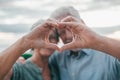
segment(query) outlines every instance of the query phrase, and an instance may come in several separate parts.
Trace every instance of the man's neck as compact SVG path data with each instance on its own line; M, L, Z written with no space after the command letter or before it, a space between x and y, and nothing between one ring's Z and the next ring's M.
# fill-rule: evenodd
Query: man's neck
M78 56L78 53L80 52L76 51L70 50L70 55Z

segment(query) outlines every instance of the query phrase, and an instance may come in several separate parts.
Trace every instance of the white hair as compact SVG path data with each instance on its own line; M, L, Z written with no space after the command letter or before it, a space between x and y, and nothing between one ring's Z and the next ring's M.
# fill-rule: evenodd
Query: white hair
M41 19L39 20L32 25L31 30L32 30L38 26L44 23L46 21L43 19Z
M79 13L74 7L70 6L63 6L65 7L61 7L57 9L51 14L50 18L57 20L62 19L68 16L72 16L77 18L80 19L80 17Z

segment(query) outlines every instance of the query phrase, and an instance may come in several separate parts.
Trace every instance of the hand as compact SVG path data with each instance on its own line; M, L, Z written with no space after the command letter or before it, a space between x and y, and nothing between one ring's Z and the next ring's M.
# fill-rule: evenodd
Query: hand
M71 31L71 32L73 35L73 41L70 43L64 45L60 50L61 51L72 49L81 48L92 48L96 45L96 41L99 35L98 35L86 26L83 21L80 20L73 17L68 17L64 19L63 18L62 22L59 23L59 25L58 29L66 29L70 31Z
M42 24L41 25L37 27L33 30L27 35L25 36L26 42L30 42L31 46L30 44L31 48L47 48L54 49L58 49L58 48L55 44L51 43L49 43L49 34L52 30L54 28L59 25L54 21L52 20L48 20Z
M80 22L80 19L74 18L76 17L68 16L64 18L60 21L63 22ZM81 20L84 25L85 23Z
M19 62L23 64L25 63L25 58L21 56L17 59L17 62Z

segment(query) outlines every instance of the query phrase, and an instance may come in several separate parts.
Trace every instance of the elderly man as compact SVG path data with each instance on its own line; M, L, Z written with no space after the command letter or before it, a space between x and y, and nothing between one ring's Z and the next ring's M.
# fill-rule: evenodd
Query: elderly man
M58 74L60 78L60 80L119 80L120 78L120 61L117 59L120 59L120 41L115 40L104 37L97 34L91 30L85 25L83 21L80 17L78 12L72 7L64 7L57 9L50 17L57 21L60 22L59 25L58 32L60 37L65 45L61 48L61 52L63 53L56 53L51 56L50 61L52 68L53 66L57 74Z
M110 39L99 35L89 29L84 23L80 17L77 11L72 7L63 7L58 9L50 16L54 19L54 22L52 24L46 23L44 27L44 29L39 27L35 29L32 34L27 35L30 37L25 37L23 38L28 39L24 45L26 44L26 46L22 46L16 47L19 43L19 41L12 46L12 48L10 48L4 52L2 52L2 58L4 59L3 62L11 54L16 51L16 55L18 56L9 57L14 59L7 62L11 62L10 65L11 66L18 57L19 55L27 49L32 48L41 48L41 47L45 48L49 48L54 50L58 48L54 45L49 43L49 45L44 46L42 45L41 37L43 37L45 41L45 36L47 33L43 35L42 35L41 31L44 32L54 26L55 27L57 28L58 32L59 35L65 45L62 48L58 49L62 53L56 52L50 56L49 60L49 64L51 72L51 76L52 80L98 80L119 80L120 76L120 63L118 59L120 59L120 51L119 53L120 47L120 41ZM43 54L45 56L43 57L42 55L43 61L41 58L40 60L40 66L38 65L42 69L44 69L40 71L39 69L40 78L34 77L35 80L38 79L42 79L42 75L44 77L44 74L41 74L41 72L44 73L45 68L42 67L44 60L44 59L48 61L48 56ZM30 38L30 40L36 41L41 43L41 45L38 46L38 45L30 47L31 45L28 45L29 41L29 38ZM1 71L9 72L7 71L11 68L6 68L5 69ZM2 63L4 65L0 68L7 65ZM34 75L27 73L31 76L33 76ZM34 35L34 38L33 35L33 33L36 34L36 36ZM35 44L37 42L32 42L33 45L33 43ZM49 28L45 29L45 28L49 26ZM48 73L49 73L48 67L47 69ZM18 51L14 50L17 48ZM50 45L51 45L51 47L47 47ZM7 57L3 55L8 55ZM46 80L48 78L43 78ZM41 36L37 36L39 34ZM50 55L52 52L51 50ZM18 73L20 71L19 69ZM15 74L15 72L12 73ZM47 75L50 76L50 74ZM4 76L2 73L1 74Z

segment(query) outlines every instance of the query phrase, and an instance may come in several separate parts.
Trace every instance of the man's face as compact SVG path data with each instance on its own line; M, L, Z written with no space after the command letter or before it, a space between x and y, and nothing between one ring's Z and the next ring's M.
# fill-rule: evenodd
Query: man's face
M73 39L72 32L66 29L60 29L59 28L58 33L64 44L66 44L72 42L72 37ZM61 20L58 21L60 22L64 22L64 19L65 21L66 22L70 22L70 20L65 20L67 17L68 16L60 18Z
M73 35L71 31L66 29L59 29L58 31L59 35L65 45L66 44L72 42L73 38ZM80 21L80 22L84 23L81 18L81 20L80 20L76 18L76 19L69 16L64 18L59 22L65 22L63 21L68 22L76 22ZM72 51L78 51L80 49L72 49Z
M65 45L66 44L72 42L72 37L73 39L72 34L69 30L63 29L59 29L61 30L58 30L59 35Z
M49 38L49 42L52 43L57 44L59 40L58 36L56 32L58 31L54 30L50 32Z

